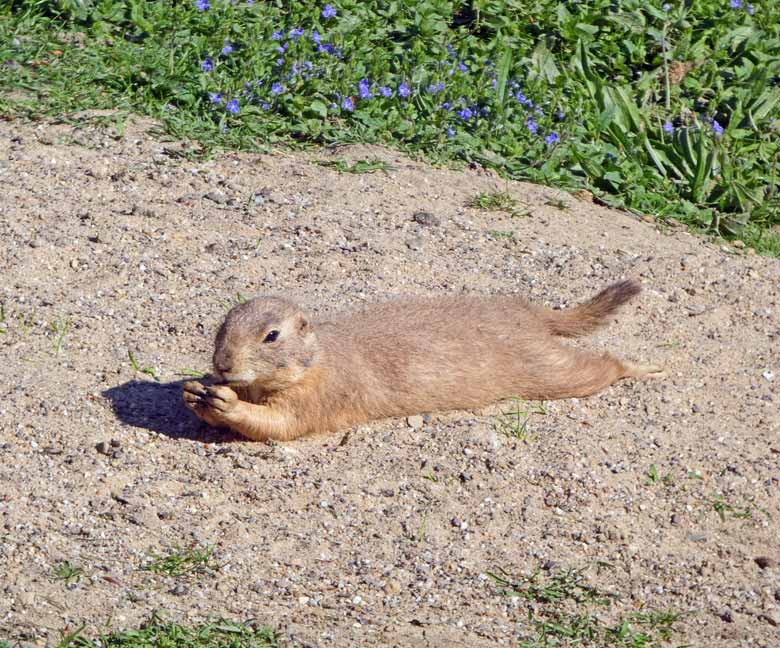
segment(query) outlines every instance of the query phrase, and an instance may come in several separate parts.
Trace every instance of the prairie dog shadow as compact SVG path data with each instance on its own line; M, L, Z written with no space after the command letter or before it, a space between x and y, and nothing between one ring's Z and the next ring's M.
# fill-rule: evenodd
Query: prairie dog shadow
M232 431L212 428L201 421L185 407L182 398L182 386L189 378L168 383L140 380L133 380L103 391L102 395L110 401L114 412L118 419L128 425L160 433L175 439L186 439L200 441L206 443L221 443L241 440L240 436Z

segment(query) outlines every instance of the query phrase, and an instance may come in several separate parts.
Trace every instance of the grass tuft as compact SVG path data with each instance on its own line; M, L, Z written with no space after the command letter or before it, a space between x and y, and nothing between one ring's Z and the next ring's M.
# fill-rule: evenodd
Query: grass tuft
M69 561L64 561L55 565L52 569L52 577L56 580L64 581L66 585L77 582L84 576L84 572L82 568L71 564Z
M203 549L196 548L185 550L174 548L166 555L150 553L149 557L150 561L143 566L143 570L174 577L180 576L192 573L204 573L218 571L222 566L210 559L213 552L213 547L207 547Z
M362 174L372 173L377 171L381 171L386 173L393 169L391 165L385 161L377 159L366 159L355 161L353 164L346 160L340 159L338 160L319 160L316 162L319 166L335 168L339 173Z
M275 630L252 623L243 623L228 619L215 619L205 623L190 625L164 621L159 614L155 613L150 620L139 629L112 632L95 638L87 638L81 628L64 636L58 644L58 648L125 648L276 648L279 638Z
M530 442L536 440L536 435L529 432L527 427L532 416L537 415L546 415L547 411L544 406L543 401L535 404L525 402L521 399L515 398L513 401L513 408L509 410L499 413L494 419L493 426L495 431L510 437L526 442Z

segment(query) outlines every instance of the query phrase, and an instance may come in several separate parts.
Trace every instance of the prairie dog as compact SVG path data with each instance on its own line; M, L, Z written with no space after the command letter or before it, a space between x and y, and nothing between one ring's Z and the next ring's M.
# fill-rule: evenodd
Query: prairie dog
M213 361L215 386L187 382L182 393L187 407L211 426L225 426L253 440L289 440L313 433L332 431L370 420L437 410L472 408L511 396L543 400L588 396L625 377L643 378L662 375L661 369L624 362L611 355L581 351L560 344L557 338L586 335L602 325L620 306L641 291L638 283L628 279L608 286L588 302L569 309L555 311L534 306L515 296L483 297L453 297L401 300L371 306L362 312L342 314L315 324L296 305L281 298L259 297L232 308L217 333Z

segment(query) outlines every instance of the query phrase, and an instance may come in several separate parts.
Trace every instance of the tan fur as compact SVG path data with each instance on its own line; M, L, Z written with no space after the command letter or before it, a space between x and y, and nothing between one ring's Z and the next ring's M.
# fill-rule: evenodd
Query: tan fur
M611 285L590 301L571 309L556 311L535 307L516 297L451 297L388 302L358 313L340 315L314 325L294 304L278 298L258 298L232 308L217 335L214 357L215 379L223 383L208 387L192 381L184 386L185 404L210 425L228 427L249 438L287 440L317 432L331 431L370 420L437 410L472 408L511 396L543 400L591 395L621 378L660 375L661 370L623 362L613 356L576 350L560 344L555 336L585 335L606 322L619 306L639 292L638 284L630 280ZM271 330L280 332L275 342L263 342Z

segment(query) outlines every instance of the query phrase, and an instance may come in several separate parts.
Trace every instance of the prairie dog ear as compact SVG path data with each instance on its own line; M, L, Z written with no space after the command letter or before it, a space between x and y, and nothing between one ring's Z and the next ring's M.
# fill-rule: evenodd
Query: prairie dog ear
M296 316L296 329L301 335L305 335L311 332L312 327L310 322L308 318L302 313L298 313Z

